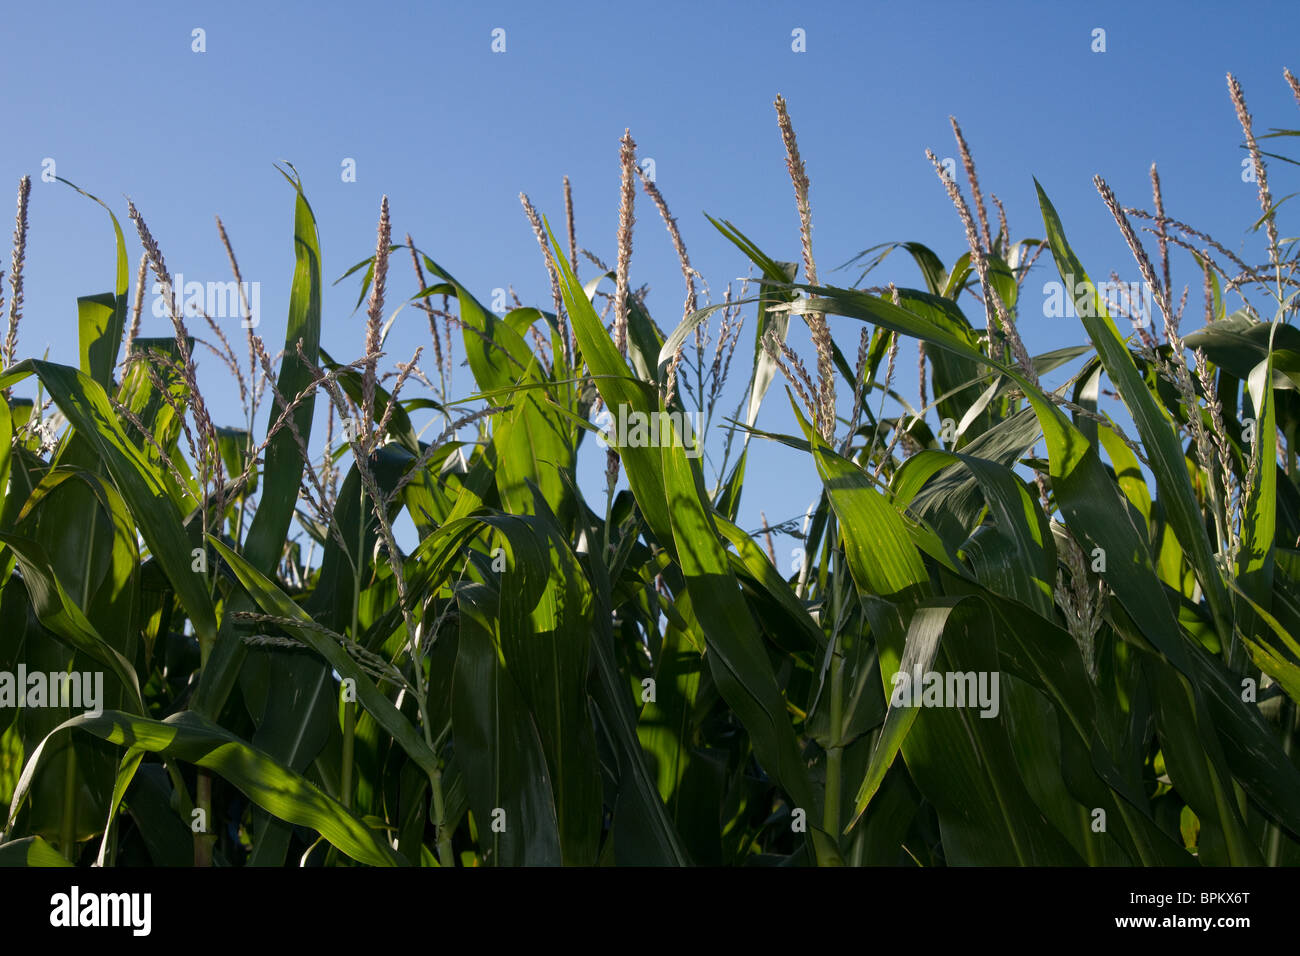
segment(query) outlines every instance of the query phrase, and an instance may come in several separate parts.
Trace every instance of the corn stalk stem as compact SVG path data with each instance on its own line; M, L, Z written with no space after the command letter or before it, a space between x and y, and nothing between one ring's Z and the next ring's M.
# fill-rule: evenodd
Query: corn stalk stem
M824 830L838 842L841 816L841 802L843 755L844 750L842 729L843 713L843 657L837 645L832 651L831 664L831 698L830 702L831 744L827 756L826 789L824 809Z
M195 867L210 867L212 863L212 849L213 837L208 834L211 827L212 779L210 771L199 767L196 784L196 809L201 811L200 819L203 823L203 829L194 833L194 849Z
M67 750L65 755L63 807L60 836L62 853L74 866L77 861L76 840L76 797L78 780L76 774L77 763L74 743L69 730Z
M843 775L844 734L843 730L844 712L843 675L844 661L840 640L844 625L845 610L848 605L845 593L846 570L842 551L837 549L833 555L836 571L831 594L834 622L830 646L830 745L827 753L826 784L824 806L823 829L838 846L842 821L841 806Z
M356 716L354 704L344 701L343 706L342 779L342 801L345 807L351 808L353 784ZM366 493L362 485L359 496L359 523L356 559L353 563L353 585L351 627L350 635L353 641L359 642L359 625L360 581L364 560L363 555L366 523L365 519Z

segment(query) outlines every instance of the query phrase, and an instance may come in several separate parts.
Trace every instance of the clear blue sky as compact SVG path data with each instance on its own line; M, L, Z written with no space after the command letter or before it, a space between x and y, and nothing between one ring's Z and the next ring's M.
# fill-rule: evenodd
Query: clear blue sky
M616 242L619 135L629 126L684 232L693 261L717 293L747 265L701 214L731 219L776 259L799 259L798 223L771 100L786 96L811 178L815 250L824 283L849 282L851 274L829 271L862 249L889 240L924 241L949 263L966 249L960 225L923 152L956 155L946 117L956 114L973 149L984 189L1004 199L1016 238L1042 235L1031 176L1037 176L1057 205L1073 244L1094 276L1138 276L1090 180L1101 172L1126 204L1150 207L1147 167L1159 162L1169 211L1262 262L1261 242L1246 231L1258 214L1254 186L1241 181L1242 140L1226 90L1225 71L1240 76L1259 130L1300 124L1282 69L1300 70L1297 3L956 3L362 4L325 2L9 5L0 42L0 67L6 98L0 185L34 176L21 356L45 350L57 361L76 364L75 297L111 287L112 235L103 212L62 185L39 182L42 159L55 158L59 174L109 202L125 224L126 195L142 209L173 270L201 280L229 278L212 215L223 216L246 279L261 282L262 333L275 349L282 340L292 259L292 191L271 165L282 158L296 164L319 221L326 280L373 252L380 195L391 197L396 238L408 233L480 297L511 283L526 303L549 307L550 287L516 195L524 190L554 222L562 218L562 176L574 181L579 242L612 262ZM761 506L774 521L800 512L813 492L815 475L792 451L759 443L751 463L741 524L755 528ZM640 195L632 283L651 285L650 308L665 331L681 318L682 278L657 214ZM1032 353L1084 341L1076 319L1042 319L1032 305L1053 268L1044 259L1027 285L1020 329ZM362 353L362 316L351 311L359 288L351 279L326 291L324 345L339 358ZM233 385L209 356L200 373L226 423L240 423ZM423 319L408 307L388 345L402 359L428 338ZM773 391L759 425L791 431L783 395ZM919 286L916 270L896 255L879 276ZM390 285L390 305L416 289L403 258ZM1297 190L1294 168L1273 162L1274 194ZM832 327L847 354L855 349L858 324L842 320ZM744 385L752 308L732 385ZM1175 282L1199 286L1185 256L1176 261ZM168 323L147 314L142 335L170 334ZM343 158L356 159L357 182L340 181ZM506 30L506 53L491 52L492 29ZM794 28L806 30L807 53L791 52ZM1106 53L1089 50L1096 27L1106 29ZM194 28L206 30L206 53L191 52ZM904 348L904 375L914 380L915 351ZM456 370L460 395L472 388L467 368Z

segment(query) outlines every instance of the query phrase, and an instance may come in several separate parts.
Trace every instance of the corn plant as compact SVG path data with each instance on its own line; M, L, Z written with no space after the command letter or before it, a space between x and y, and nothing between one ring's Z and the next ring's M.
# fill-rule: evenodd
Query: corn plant
M106 204L116 251L113 289L77 299L79 366L17 356L30 181L21 183L0 380L0 794L5 865L1225 865L1300 863L1300 772L1295 755L1300 669L1300 506L1296 470L1296 240L1281 237L1264 159L1240 86L1228 78L1258 189L1269 261L1257 266L1167 213L1153 166L1153 212L1124 206L1100 177L1095 185L1132 252L1153 309L1088 276L1041 186L1042 238L1013 239L1000 201L991 217L962 128L952 121L968 190L930 153L970 249L950 265L919 241L876 245L854 259L859 278L843 287L821 282L811 239L811 182L784 99L775 108L800 224L798 262L769 257L730 219L709 220L750 268L750 281L712 301L662 193L640 171L631 134L620 141L620 218L613 268L577 243L570 182L557 229L522 195L553 295L543 306L490 310L412 239L395 243L385 198L373 253L347 272L366 315L359 357L332 357L321 345L323 278L317 225L296 170L281 169L293 193L295 261L283 347L276 356L246 321L246 359L211 316L188 314L158 242L134 204L126 211L142 247L133 287L123 223ZM804 520L746 531L737 523L753 441L812 462L821 480ZM632 274L634 210L647 199L666 226L686 285L682 319L659 326ZM1086 342L1034 356L1017 326L1032 269L1052 261ZM410 260L408 304L427 318L431 343L408 357L385 354L398 265ZM218 427L200 387L200 349L236 382L244 413L238 427ZM1203 290L1204 326L1186 334L1172 278L1175 257ZM149 277L160 286L175 336L139 335ZM748 380L733 411L722 403L741 333L750 336ZM925 285L865 282L905 251ZM758 427L763 402L789 404L793 434ZM916 400L903 395L903 340L919 351ZM803 550L797 568L779 567L773 535L791 536ZM605 463L604 487L582 487L578 462L594 454ZM792 318L806 323L815 356L806 364L789 340ZM243 276L224 225L217 223L239 289ZM458 398L456 355L473 382ZM1074 367L1059 388L1043 377Z

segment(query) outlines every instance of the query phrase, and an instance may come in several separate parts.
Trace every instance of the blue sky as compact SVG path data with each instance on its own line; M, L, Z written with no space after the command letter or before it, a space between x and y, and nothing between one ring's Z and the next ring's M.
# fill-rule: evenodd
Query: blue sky
M1300 69L1294 45L1300 10L1294 2L1253 3L1250 13L1215 3L664 3L641 7L591 3L323 3L100 4L11 6L0 42L0 69L7 98L0 184L34 176L21 356L48 349L53 360L76 364L76 297L111 287L112 235L103 212L63 185L39 182L42 160L53 157L59 174L109 202L125 223L126 195L142 210L174 271L201 280L229 278L212 216L222 215L247 280L261 282L262 335L279 348L293 264L291 190L272 166L279 159L295 164L319 221L325 278L332 280L373 251L380 195L389 195L397 238L407 233L485 301L493 288L513 285L525 303L550 307L546 274L516 195L524 190L553 222L562 219L562 176L573 179L579 243L612 262L616 245L619 135L629 127L682 229L692 259L718 295L747 265L702 215L731 219L775 259L799 259L798 221L772 105L776 93L786 96L812 182L813 241L823 283L848 283L854 274L830 270L866 247L893 240L923 241L949 263L965 250L964 233L923 152L956 155L947 117L956 114L971 145L984 189L1004 200L1015 238L1042 235L1031 176L1043 182L1088 270L1137 278L1131 259L1090 181L1101 172L1126 204L1150 207L1147 167L1159 162L1168 210L1258 263L1263 245L1247 229L1258 215L1254 185L1241 182L1242 138L1226 91L1225 72L1239 75L1260 132L1300 122L1281 68ZM799 513L813 494L815 475L793 451L760 443L753 451L740 523L756 528L761 507L773 521ZM651 285L650 310L666 331L681 319L682 277L659 217L641 194L631 281ZM1032 353L1084 341L1077 319L1045 319L1034 307L1052 267L1043 259L1026 286L1019 327ZM326 289L324 344L338 358L360 355L363 339L354 280ZM209 356L200 377L225 423L241 421L232 382ZM405 359L428 335L420 314L407 308L389 341L389 355ZM759 425L779 432L794 428L782 394L772 391ZM752 307L726 405L733 408L747 373ZM919 286L917 272L897 254L878 277ZM390 306L416 286L403 259L390 285ZM1272 163L1275 196L1297 190L1294 168ZM832 328L847 354L856 349L857 323L834 319ZM1185 255L1175 259L1175 283L1199 285ZM170 334L169 324L145 312L144 335ZM914 380L915 346L906 344L902 374ZM491 52L494 28L506 30L506 53ZM356 160L357 182L341 181L343 159ZM1094 28L1106 30L1106 52L1090 51ZM806 31L806 53L791 51L794 29ZM191 51L195 28L205 30L206 53ZM473 387L467 369L456 370L459 395ZM1192 306L1183 331L1200 325ZM808 356L805 333L791 339Z

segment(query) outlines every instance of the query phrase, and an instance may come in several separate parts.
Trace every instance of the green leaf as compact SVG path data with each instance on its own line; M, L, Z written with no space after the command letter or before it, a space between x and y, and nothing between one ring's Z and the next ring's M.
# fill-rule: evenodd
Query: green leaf
M591 371L600 394L611 413L617 418L621 406L627 406L628 412L647 416L659 412L659 403L654 387L639 381L634 377L603 325L553 235L551 240L560 277L561 291L581 353ZM626 445L617 449L625 472L640 509L655 537L668 547L673 540L664 489L663 467L658 448Z
M1246 380L1260 363L1271 355L1274 368L1273 387L1300 388L1300 328L1288 324L1256 321L1246 314L1238 313L1212 323L1185 337L1184 342L1190 348L1204 350L1209 360L1238 379Z
M282 173L296 191L294 226L295 269L290 294L284 353L276 386L277 392L289 402L313 382L312 369L303 364L317 362L321 327L321 262L316 220L302 189L301 179ZM244 543L244 553L251 564L263 574L270 574L279 562L292 519L305 464L299 452L293 431L284 427L271 440L264 452L264 485L259 505ZM293 416L297 432L305 443L310 441L315 398L313 392L296 408ZM272 403L268 415L268 430L283 412L276 403ZM303 358L299 358L298 347L301 339Z
M503 662L530 711L545 754L553 793L563 863L594 866L599 846L600 798L599 773L586 693L591 635L592 588L535 487L537 516L491 516L483 519L499 531L505 544L506 570L501 573L496 639ZM469 758L462 754L462 767Z
M64 722L57 730L79 728L113 744L134 748L211 769L245 794L253 802L286 821L315 829L334 846L360 863L377 866L403 865L407 862L388 845L383 836L366 826L361 820L314 785L225 730L190 710L159 721L107 710L99 715L81 715ZM30 757L15 792L10 814L10 829L40 759L44 741Z
M313 382L313 367L318 360L321 325L321 263L317 222L295 169L287 166L294 175L278 170L295 189L294 235L295 268L291 286L284 352L275 390L287 403L292 401ZM295 433L309 444L315 403L314 391L293 411L294 430L286 426L271 438L263 453L263 485L259 503L243 544L243 553L253 568L263 575L273 574L281 558L292 523L306 464L298 450ZM233 612L249 610L249 606L238 601L226 613L222 630L211 659L205 652L201 679L191 706L209 718L216 718L232 688L246 654L246 647L233 627ZM284 411L274 400L268 412L268 432Z
M0 844L0 867L72 867L73 865L40 836L32 836Z
M80 361L81 370L107 389L111 387L113 367L116 356L108 353L108 348L115 344L112 340L112 326L118 318L117 297L110 292L96 295L79 297L77 301L81 356Z
M736 550L736 563L786 615L785 624L792 625L800 632L799 637L790 641L818 654L824 652L827 643L825 634L814 622L794 591L784 579L752 537L716 512L713 519L720 532Z
M426 255L422 255L424 266L432 275L444 280L444 284L421 291L421 295L438 292L456 297L467 357L476 382L483 391L510 386L516 383L534 359L525 339L500 317L484 306L443 268Z
M453 692L453 728L478 831L478 841L489 865L559 865L562 861L559 828L550 775L538 732L496 636L497 605L485 585L467 585L457 591L461 622Z
M804 808L811 820L821 820L823 795L813 789L787 717L784 700L762 645L762 641L732 573L711 514L706 510L701 478L680 446L670 441L661 448L671 526L686 587L708 645L706 660L719 690L749 732L759 761L786 791L796 807ZM832 863L839 855L821 830L812 828L818 860Z
M129 282L129 264L123 234L117 217L105 203L59 176L59 180L98 204L108 212L113 225L115 237L115 277L113 292L78 298L80 360L80 369L106 390L112 389L113 373L125 328Z
M153 556L158 560L189 615L201 646L210 649L216 638L215 610L203 576L191 571L191 547L180 516L157 469L123 431L104 390L88 376L68 367L36 360L26 360L0 374L0 389L35 373L76 430L93 445L135 517L140 532Z
M909 679L916 685L924 673L931 670L946 623L963 599L938 599L918 606L910 622L903 654L899 662L897 673L909 675ZM850 831L865 811L882 783L916 718L918 708L910 705L896 706L891 702L875 745L867 771L857 792L852 820L845 830ZM893 674L885 675L882 670L882 676L892 680Z
M951 334L930 328L907 312L878 297L848 290L808 287L816 296L800 304L802 308L866 319L919 338L950 351L987 364L1014 380L1030 402L1048 445L1052 486L1057 502L1085 553L1092 556L1098 547L1107 558L1105 580L1139 625L1143 636L1183 672L1188 673L1186 641L1166 601L1162 585L1155 574L1145 536L1136 529L1118 491L1092 445L1026 376L1016 369L999 364L979 354Z
M139 714L145 711L136 674L130 662L100 635L82 611L66 593L56 577L43 547L38 543L13 534L0 534L0 542L14 552L23 571L23 579L35 611L42 624L77 649L84 652L110 669L130 695L129 701Z
M1141 436L1168 518L1203 588L1222 640L1230 640L1232 616L1222 576L1214 560L1204 520L1187 472L1183 450L1168 411L1156 402L1105 308L1104 301L1067 242L1058 215L1040 185L1036 182L1047 238L1063 280L1074 295L1081 284L1086 290L1077 298L1076 309L1109 376L1118 389ZM1184 362L1183 356L1174 356L1174 362ZM1189 408L1189 414L1198 414L1197 410Z
M772 260L730 222L723 219L721 223L706 215L710 222L757 265L763 273L763 278L774 284L762 286L758 302L758 316L755 324L754 361L750 385L750 395L745 422L751 427L755 424L761 404L777 370L776 362L767 352L763 342L769 331L773 332L779 343L786 340L789 318L786 312L768 310L771 305L793 300L793 293L780 287L794 280L797 270L797 264Z
M876 490L872 481L858 466L837 454L815 435L791 397L792 407L811 444L816 463L844 537L845 558L851 573L859 588L866 593L893 600L918 589L928 592L929 578L922 559L913 544L904 518L888 500ZM871 539L856 532L872 528Z
M322 657L343 677L354 680L358 700L363 706L426 773L433 774L439 771L438 759L412 724L377 687L374 682L336 640L310 627L297 627L286 623L281 625L290 635L306 644ZM255 603L266 613L282 618L300 620L308 624L314 623L311 617L245 559L216 538L210 536L208 541L234 572Z
M1277 428L1272 383L1273 358L1271 347L1269 354L1249 375L1248 386L1256 411L1256 445L1251 456L1255 465L1250 481L1251 493L1243 504L1241 546L1237 562L1237 583L1255 604L1269 611L1272 602L1275 538L1277 519ZM1253 636L1258 625L1250 609L1243 609L1238 622L1242 634Z
M1251 841L1237 805L1231 778L1209 714L1185 678L1166 666L1157 666L1152 670L1156 683L1155 704L1160 741L1168 773L1178 791L1197 815L1203 830L1200 851L1201 863L1212 866L1262 865L1262 857ZM1221 859L1206 848L1213 845L1205 838L1204 830L1215 826L1224 843L1225 853Z

